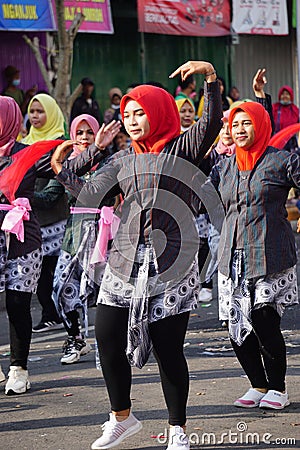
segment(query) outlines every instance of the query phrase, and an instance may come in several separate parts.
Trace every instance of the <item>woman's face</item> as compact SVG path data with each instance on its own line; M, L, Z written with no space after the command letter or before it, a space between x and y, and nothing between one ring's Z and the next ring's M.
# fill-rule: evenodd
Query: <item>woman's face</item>
M140 104L133 100L129 100L126 105L124 111L124 118L123 122L126 130L132 140L137 141L146 139L150 132L150 124L147 116Z
M219 133L220 138L222 143L226 146L229 146L233 144L233 140L231 135L230 132L229 125L228 121L224 121L226 122L223 122L223 125Z
M77 145L80 151L83 151L92 144L95 140L95 136L93 130L85 120L82 120L78 125L76 131L76 139Z
M193 123L195 116L195 112L193 108L190 104L190 103L186 101L182 106L179 113L180 117L181 126L184 128L189 128Z
M290 93L286 90L283 90L281 94L280 99L281 101L287 103L291 102L291 97Z
M34 100L31 105L29 112L29 120L31 125L35 128L39 129L45 125L47 121L47 118L46 113L40 102L38 100Z
M247 148L253 144L255 138L255 134L254 127L252 121L250 117L246 112L241 111L236 113L233 119L231 132L234 143L239 147L243 148Z
M120 131L116 136L115 139L115 143L118 150L122 150L127 148L128 146L128 137L124 132Z

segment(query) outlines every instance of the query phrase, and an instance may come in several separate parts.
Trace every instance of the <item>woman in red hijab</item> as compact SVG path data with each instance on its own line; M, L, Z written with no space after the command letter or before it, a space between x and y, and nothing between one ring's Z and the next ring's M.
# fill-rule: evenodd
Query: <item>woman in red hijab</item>
M283 337L280 330L280 320L286 307L298 303L296 269L296 255L294 234L288 220L285 205L290 187L300 187L300 159L298 155L268 146L271 134L271 125L269 115L262 105L252 102L245 102L230 111L229 125L233 140L236 146L236 154L223 160L213 168L210 179L220 194L225 210L225 221L223 225L220 241L223 245L219 249L218 283L219 291L219 308L220 320L229 320L229 334L236 356L247 375L252 387L233 403L236 407L250 408L258 406L262 408L281 409L289 405L289 400L285 385L286 365L286 351Z
M288 85L284 85L279 89L278 96L278 102L273 104L273 113L275 125L275 132L277 133L287 127L291 125L295 124L299 122L299 109L294 103L294 93L292 88ZM298 148L297 138L293 135L285 145L285 150L293 150Z
M111 251L100 288L95 325L101 365L111 404L110 419L103 426L103 435L92 444L92 449L107 449L115 446L141 429L142 425L131 412L131 364L141 368L147 361L152 348L159 367L164 394L169 413L170 435L168 450L190 450L185 428L189 378L183 347L190 311L196 307L199 287L196 258L199 242L192 211L190 186L194 176L198 173L197 166L220 131L222 114L220 93L213 66L209 62L193 61L180 66L172 75L182 74L183 79L196 72L205 75L205 110L201 120L181 135L178 109L173 97L161 87L142 85L135 88L122 98L120 107L124 125L132 143L130 147L115 154L93 179L86 183L76 177L55 160L61 160L61 152L53 154L53 168L58 174L57 178L85 206L97 206L104 196L123 194L121 220Z

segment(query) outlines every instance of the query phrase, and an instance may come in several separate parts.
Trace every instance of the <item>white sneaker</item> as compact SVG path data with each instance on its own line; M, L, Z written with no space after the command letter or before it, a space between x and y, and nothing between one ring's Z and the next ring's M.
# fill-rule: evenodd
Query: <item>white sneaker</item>
M28 379L28 371L23 369L22 367L16 366L11 366L10 369L8 376L8 380L5 387L5 395L21 394L25 393L29 388L30 390L30 383Z
M260 405L260 402L266 394L256 390L257 389L251 388L244 394L244 395L236 400L233 404L237 407L248 408L252 408L256 407Z
M198 301L201 302L209 302L213 299L212 294L212 289L206 288L202 288L199 294Z
M185 433L182 427L178 426L172 426L171 428L170 426L169 437L169 441L168 445L167 450L190 450L190 446L188 437Z
M0 366L0 382L4 382L6 379L6 378L2 370L1 365Z
M114 447L118 445L126 438L135 434L141 430L142 426L141 422L137 420L131 412L128 418L120 422L117 421L114 414L110 413L109 416L109 421L105 422L102 426L103 432L102 436L93 443L91 447L92 450L97 450L108 449Z
M287 406L291 404L288 398L288 393L282 393L278 391L274 390L269 390L261 400L259 406L260 408L277 409L282 409Z

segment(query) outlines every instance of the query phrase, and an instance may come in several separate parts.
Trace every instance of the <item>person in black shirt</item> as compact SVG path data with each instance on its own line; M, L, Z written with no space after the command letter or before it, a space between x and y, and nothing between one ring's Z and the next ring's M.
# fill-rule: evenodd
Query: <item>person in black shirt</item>
M82 114L88 114L96 118L99 124L101 124L101 117L99 105L97 101L92 97L92 95L94 88L94 82L89 78L83 78L81 81L82 88L82 92L81 96L76 99L73 105L71 110L70 123L72 122L74 118Z

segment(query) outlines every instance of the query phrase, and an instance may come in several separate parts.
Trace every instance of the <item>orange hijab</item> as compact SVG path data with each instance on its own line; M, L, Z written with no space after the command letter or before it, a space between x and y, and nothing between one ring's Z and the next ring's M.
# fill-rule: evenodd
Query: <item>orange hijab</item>
M167 143L180 134L180 119L178 110L173 96L163 89L152 85L139 85L132 90L121 99L120 110L124 121L124 110L128 101L133 100L137 102L146 113L150 126L150 132L146 139L139 141L132 141L132 145L136 153L157 153L161 152Z
M254 127L255 137L253 144L249 147L245 148L241 148L236 145L236 159L239 170L252 170L260 157L265 151L268 145L272 133L271 123L269 115L263 106L256 102L245 102L230 110L229 121L230 132L232 129L232 125L235 114L239 111L243 111L249 115Z

